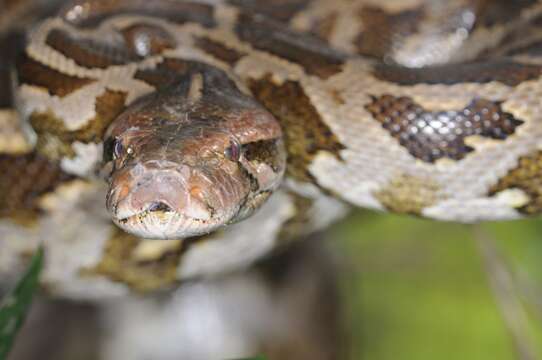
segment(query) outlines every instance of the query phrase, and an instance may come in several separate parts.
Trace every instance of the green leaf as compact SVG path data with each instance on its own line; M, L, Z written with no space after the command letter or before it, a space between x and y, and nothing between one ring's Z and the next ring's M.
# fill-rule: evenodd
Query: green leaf
M234 360L266 360L266 357L261 355L259 356L249 358L235 359L231 359Z
M34 255L26 272L12 291L10 291L0 303L0 359L6 359L12 346L19 329L23 323L32 301L33 296L38 284L38 279L42 268L43 258L43 249L40 248Z

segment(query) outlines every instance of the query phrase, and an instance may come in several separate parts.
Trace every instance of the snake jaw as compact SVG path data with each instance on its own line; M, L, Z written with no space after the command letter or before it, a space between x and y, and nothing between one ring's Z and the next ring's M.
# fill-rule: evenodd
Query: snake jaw
M148 204L147 208L141 210L135 209L125 201L115 208L116 212L111 215L114 223L124 230L135 235L149 239L176 239L205 234L213 231L222 225L224 220L219 217L213 217L213 214L196 201L191 202L180 210L176 210L163 203L152 203Z
M110 181L110 189L107 196L106 204L114 223L127 232L146 238L163 239L176 239L208 233L229 222L238 212L238 199L244 194L241 184L236 184L221 177L221 183L228 185L224 188L199 173L199 169L193 169L187 166L165 167L157 167L157 162L153 161L150 165L139 163L134 166L115 171Z
M143 217L153 216L159 218L171 214L175 214L189 218L202 222L208 222L212 220L212 216L213 214L209 206L206 205L195 199L191 199L181 208L175 209L165 202L161 201L157 201L146 203L143 207L139 209L131 205L130 200L125 200L115 205L113 209L114 217L120 222L122 222L129 218L134 217L145 218Z
M216 222L206 222L184 216L176 212L143 212L124 219L113 219L113 222L123 230L136 236L148 239L156 239L160 240L175 239L179 239L211 233L223 224Z

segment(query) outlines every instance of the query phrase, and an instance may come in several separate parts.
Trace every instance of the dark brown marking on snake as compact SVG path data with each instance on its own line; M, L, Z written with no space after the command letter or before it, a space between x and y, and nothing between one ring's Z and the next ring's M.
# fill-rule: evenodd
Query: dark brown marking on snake
M173 23L182 24L190 22L194 22L208 28L216 26L213 6L199 2L167 0L138 0L126 1L122 0L102 1L94 1L80 0L72 3L61 12L61 16L67 21L82 28L97 27L105 20L111 16L123 14L147 16L166 20Z
M11 107L13 102L12 85L12 74L10 70L16 57L24 48L25 37L23 32L19 31L12 31L0 36L0 109Z
M542 16L540 16L541 21L537 24L536 17L533 21L523 22L514 27L509 31L506 32L504 37L500 40L498 44L491 46L480 53L477 57L477 59L483 60L499 58L504 56L527 55L537 56L541 53L540 46L541 39L540 34L540 28L542 25Z
M143 69L137 71L134 76L135 79L140 80L156 88L164 88L179 80L188 74L194 75L193 74L202 72L213 71L214 67L198 61L186 60L175 58L164 58L163 61L158 64L153 68ZM189 79L193 80L192 75Z
M315 20L310 27L310 32L323 39L329 41L335 29L336 24L339 16L338 12L332 12L326 16Z
M268 0L264 1L256 0L230 0L229 3L235 6L240 6L243 10L261 14L279 21L286 23L308 6L311 0Z
M73 155L71 148L71 143L75 141L86 143L92 142L97 143L102 142L104 133L110 124L125 108L126 93L118 91L113 91L106 89L104 93L96 98L95 110L96 114L94 118L89 120L88 124L79 129L70 131L66 127L63 121L55 116L53 112L49 111L41 112L33 112L29 118L30 123L38 136L37 148L52 158L57 158L64 155Z
M374 76L381 80L408 86L419 84L440 84L449 85L465 83L488 83L494 81L502 83L509 86L516 86L525 81L538 79L542 72L542 67L537 65L524 64L507 59L477 63L455 64L428 67L421 69L412 69L396 66L381 64L376 65L374 69Z
M307 34L297 33L289 29L282 24L265 18L260 15L256 15L248 13L240 13L236 29L236 31L240 39L248 43L256 49L264 51L290 61L300 64L308 74L318 76L323 78L327 78L341 71L346 56L338 51L330 48L322 40Z
M213 40L207 37L196 37L194 40L195 46L209 54L217 59L226 63L232 66L241 58L246 55L246 54L230 48L219 42Z
M242 146L242 150L244 155L247 160L252 161L268 164L271 166L274 171L279 171L281 165L282 165L278 159L280 159L279 153L279 149L277 146L277 139L271 139L269 140L263 140L250 143L246 144Z
M506 24L512 21L517 21L521 13L539 2L536 0L516 0L512 1L508 0L481 0L475 10L477 14L476 25L478 27L492 27L498 25Z
M537 40L521 46L511 48L507 51L506 51L505 55L512 56L521 55L538 56L542 55L542 40L540 39L538 40Z
M529 21L528 24L527 28L531 29L535 31L539 30L539 27L542 26L542 14L538 14ZM525 26L521 26L522 29Z
M521 21L519 14L536 3L536 1L526 0L515 1L501 0L496 1L482 0L476 10L477 18L475 26L483 28L490 28L496 25L505 25L510 26L510 22L515 22L504 34L497 44L489 47L480 53L476 59L492 59L504 56L525 55L532 55L536 56L539 51L536 39L540 37L540 27L542 24L542 15L537 15L528 21Z
M46 39L46 44L75 62L77 65L88 68L99 68L104 69L113 65L123 65L141 60L141 57L131 49L123 45L113 45L100 42L94 39L79 38L70 34L66 31L58 29L53 29L48 35Z
M138 260L135 254L136 248L144 241L153 241L151 240L143 240L132 235L126 233L116 227L105 246L104 253L100 262L93 267L80 270L82 276L104 276L115 281L126 284L135 291L145 292L167 288L173 286L177 280L177 270L183 251L181 241L177 246L173 246L165 251L157 258L144 261Z
M1 3L3 10L7 12L8 11L20 4L23 2L20 0L3 0Z
M166 58L153 68L139 70L135 73L134 78L142 81L152 86L157 88L166 86L180 77L186 74L195 66L195 62L186 60L169 58Z
M299 180L313 180L308 170L308 166L319 151L327 151L340 160L340 151L345 148L321 118L313 104L303 90L299 83L292 81L287 81L281 84L275 83L269 75L261 79L249 81L249 85L254 95L280 122L285 135L285 141L289 156L288 161L287 173Z
M498 181L490 190L488 195L492 196L496 195L500 192L509 189L520 189L524 191L529 198L529 202L517 209L524 214L536 214L542 212L542 151L536 151L534 153L520 157L517 165Z
M425 11L423 7L406 10L396 13L389 13L381 8L372 6L368 6L362 8L359 12L360 19L364 25L364 30L355 38L354 43L359 54L382 59L392 51L394 43L398 42L417 32L419 24L425 15Z
M52 161L43 156L36 153L18 155L0 154L0 194L0 217L11 216L27 215L31 216L36 215L40 212L38 200L41 196L53 190L62 183L73 179L73 177L63 172L58 163Z
M171 34L161 27L152 24L142 23L136 23L125 28L120 31L123 36L126 43L132 52L142 57L150 56L160 54L165 50L174 48L176 46L176 42Z
M10 71L7 70L7 67L4 69L0 67L0 109L6 108L10 108L13 104L13 100L11 76Z
M56 95L60 97L66 96L84 86L96 81L95 79L77 77L68 75L51 68L39 62L32 59L25 54L17 60L17 70L19 83L35 86L45 89L52 95Z
M540 53L540 36L538 36L538 27L536 30L531 26L527 24L522 24L524 25L516 27L511 31L510 31L501 39L497 45L489 47L480 53L476 58L478 61L485 61L488 59L492 59L499 58L504 56L511 57L518 55L527 55L538 56Z
M373 101L365 107L401 145L407 148L411 155L426 162L431 163L441 158L447 158L455 160L463 159L473 148L465 144L465 139L470 136L480 136L498 140L504 140L515 132L516 128L524 122L515 118L512 114L502 111L501 103L483 99L474 99L465 109L435 112L427 111L408 97L396 97L389 95L384 95L379 97L373 97Z

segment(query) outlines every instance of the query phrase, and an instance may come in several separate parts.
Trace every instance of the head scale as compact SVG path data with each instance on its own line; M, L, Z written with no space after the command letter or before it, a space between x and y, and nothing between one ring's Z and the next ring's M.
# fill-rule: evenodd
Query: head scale
M285 154L280 127L272 115L249 97L238 90L235 84L221 71L200 66L189 71L173 83L151 95L141 98L133 104L112 123L107 132L104 144L104 160L110 186L107 198L107 207L114 222L126 231L145 238L168 239L181 238L209 233L224 225L240 220L249 215L264 202L281 181L285 166Z

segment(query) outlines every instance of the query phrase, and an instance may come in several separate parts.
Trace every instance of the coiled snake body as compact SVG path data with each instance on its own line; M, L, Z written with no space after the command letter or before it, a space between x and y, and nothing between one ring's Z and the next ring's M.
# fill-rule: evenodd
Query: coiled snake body
M131 288L150 291L189 278L218 272L248 264L285 240L323 227L345 213L346 204L462 222L511 219L540 212L542 204L541 93L540 33L536 26L542 7L537 1L389 1L382 4L372 1L209 1L143 0L93 1L78 0L63 6L57 17L47 18L31 29L24 52L17 58L12 103L19 112L3 111L0 166L3 170L2 205L0 273L11 271L37 242L44 242L49 254L44 280L56 293L83 297L122 293ZM170 241L143 241L137 237L186 239ZM109 189L104 189L103 176L108 179ZM111 219L126 232L112 226Z

